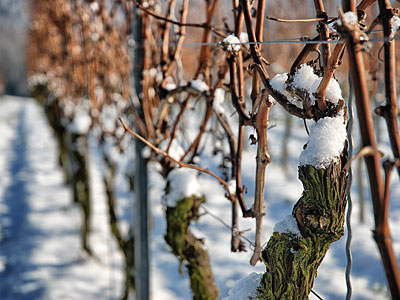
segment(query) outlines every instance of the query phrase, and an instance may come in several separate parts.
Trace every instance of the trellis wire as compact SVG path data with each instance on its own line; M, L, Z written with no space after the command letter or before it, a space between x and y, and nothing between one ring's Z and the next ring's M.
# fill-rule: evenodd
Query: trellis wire
M228 44L237 45L257 45L280 44L338 44L345 43L345 40L310 40L302 38L293 38L289 39L271 40L259 42L250 42L230 43ZM362 43L367 43L386 42L394 40L400 40L400 36L393 37L388 37L376 38L361 40ZM225 44L221 42L211 42L209 43L183 43L182 46L185 47L194 47L209 46L213 46L217 47ZM142 44L138 45L133 44L132 47L142 47ZM171 42L168 44L176 45L176 42Z
M351 244L352 236L351 217L353 205L351 195L351 189L353 177L352 169L350 165L348 172L348 183L346 192L348 200L348 205L346 219L347 236L346 243L346 256L347 262L345 274L346 283L347 291L346 296L346 300L350 300L352 295L351 274L352 263ZM353 142L352 138L353 118L353 110L352 106L353 96L353 89L350 74L348 76L349 89L348 104L348 120L347 137L349 145L348 156L349 161L353 155Z

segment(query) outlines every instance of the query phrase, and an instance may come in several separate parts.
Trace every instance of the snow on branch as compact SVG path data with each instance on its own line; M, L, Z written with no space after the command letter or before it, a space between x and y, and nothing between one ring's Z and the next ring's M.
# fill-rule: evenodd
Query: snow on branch
M299 166L311 165L318 169L325 169L330 165L332 161L338 161L345 144L347 134L346 131L346 127L343 115L339 115L334 117L328 117L318 120L316 124L311 127L310 133L306 147L300 155Z

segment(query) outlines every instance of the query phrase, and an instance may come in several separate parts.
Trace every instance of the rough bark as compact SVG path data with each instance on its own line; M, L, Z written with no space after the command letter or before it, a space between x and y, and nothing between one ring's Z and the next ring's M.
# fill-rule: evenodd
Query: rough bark
M299 168L299 178L303 184L304 190L302 196L295 205L292 214L296 218L302 237L289 233L282 233L274 232L262 254L263 261L266 265L266 273L264 274L258 289L259 299L296 299L300 300L307 299L313 285L317 270L329 248L330 244L340 239L344 233L345 210L347 202L346 194L347 178L347 173L344 167L347 160L347 152L345 148L340 158L339 162L333 163L326 169L317 169L312 166L303 166Z
M199 219L198 211L201 204L206 199L193 196L178 200L176 207L167 207L166 216L167 214L167 232L165 236L165 240L172 249L173 254L179 258L181 263L186 265L190 278L190 282L194 300L208 300L217 299L219 294L211 269L208 253L204 246L204 242L193 235L189 228L191 222Z

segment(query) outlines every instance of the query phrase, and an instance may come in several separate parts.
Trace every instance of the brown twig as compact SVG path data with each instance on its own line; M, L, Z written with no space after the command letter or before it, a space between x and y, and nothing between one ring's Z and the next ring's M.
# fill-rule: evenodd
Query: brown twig
M227 198L230 200L232 199L232 195L231 194L227 182L208 169L201 168L194 165L184 163L174 158L164 151L156 147L151 143L147 140L129 128L126 124L122 119L123 118L119 118L120 121L125 131L128 132L137 138L152 149L155 152L169 159L175 163L181 168L187 168L196 170L200 172L205 173L209 175L219 181L224 187L227 194Z
M387 218L385 214L385 208L388 203L388 199L385 199L385 189L380 172L380 166L379 157L376 153L375 155L364 156L368 171L374 214L375 224L374 237L379 249L391 293L393 299L400 299L400 276L396 258L393 249ZM351 76L355 92L358 116L363 146L370 146L374 149L377 149L375 138L367 86L366 82L364 66L360 42L360 38L361 34L358 25L349 25L343 19L343 12L339 9L339 14L343 25L340 30L346 38L348 48ZM351 8L355 14L355 3L349 0L345 0L344 7Z
M265 176L266 168L270 161L270 157L268 152L267 137L267 133L269 114L271 104L263 96L258 110L255 125L258 139L257 144L256 171L256 186L253 210L255 211L256 225L256 237L254 253L250 261L250 265L255 265L261 258L261 245L262 223L263 218L265 214L264 209ZM268 97L267 93L266 97Z
M164 79L162 85L163 89L165 86L165 82L169 75L172 69L172 66L176 63L179 58L181 54L182 48L183 43L185 38L186 32L185 26L180 26L179 29L179 36L177 44L172 58L168 65L164 68ZM187 18L189 5L189 0L184 0L184 1L182 5L181 23L185 23Z
M377 0L362 0L358 6L357 5L357 10L364 10L373 5Z
M287 112L302 119L311 119L312 117L306 112L304 110L293 104L282 94L278 91L273 89L269 81L269 77L268 76L262 67L263 66L255 65L256 70L260 73L260 76L266 90Z
M385 61L384 66L384 77L385 83L386 105L378 107L375 111L384 118L386 122L390 140L393 155L395 159L400 159L400 141L399 128L397 120L398 112L396 85L395 49L395 40L392 39L384 42L384 57ZM392 36L392 29L391 20L394 15L394 11L391 6L390 1L384 0L379 0L380 17L383 27L384 33L384 37L389 38ZM400 167L398 167L397 171L400 177Z
M162 63L165 64L167 63L169 54L169 39L170 31L169 33L171 22L166 22L163 29L162 38ZM170 0L172 1L169 1L168 7L165 19L170 19L171 13L175 8L175 0ZM179 27L184 29L184 26Z
M328 63L325 68L323 77L318 87L316 94L316 98L319 99L325 99L326 91L336 69L342 56L345 46L344 42L343 44L337 44Z
M227 36L226 35L222 33L213 26L205 24L193 23L183 23L170 19L160 16L143 7L142 5L135 0L132 0L136 6L147 14L159 20L171 23L180 26L190 27L201 28L211 31L214 33L218 36L223 38Z
M308 57L311 53L315 51L318 52L319 55L320 53L318 49L320 44L314 43L306 44L293 63L290 69L290 73L293 74L294 74L296 70L299 66L307 61ZM319 35L312 39L312 41L316 41L320 39Z
M186 109L188 104L191 97L191 96L192 95L188 94L185 99L180 105L180 110L175 120L170 138L170 140L166 149L166 152L169 153L170 148L174 139L175 139L179 123Z
M211 48L208 44L211 40L211 25L215 11L216 11L217 4L219 0L214 0L212 1L206 1L206 19L205 26L203 32L202 42L203 44L200 49L199 64L196 73L195 77L197 77L202 71L205 77L205 81L209 86L211 85L210 76L210 68Z
M328 72L328 64L331 54L330 45L331 44L327 43L322 45L322 55L323 59L324 73ZM330 36L329 35L329 25L325 22L321 21L318 23L317 30L320 35L320 39L328 41ZM323 0L314 0L314 3L317 17L328 18L324 7ZM322 111L326 110L325 93L326 92L322 92L319 96L317 103L318 108ZM333 71L332 74L333 76Z
M344 169L348 170L352 163L356 160L365 156L370 155L378 155L382 158L384 155L382 152L370 146L366 146L362 148L361 148L359 152L350 158L347 162L344 167Z

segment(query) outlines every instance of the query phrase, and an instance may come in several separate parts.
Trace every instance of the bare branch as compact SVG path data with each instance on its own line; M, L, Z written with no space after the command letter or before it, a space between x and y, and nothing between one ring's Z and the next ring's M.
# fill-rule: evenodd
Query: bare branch
M135 0L133 0L136 6L147 14L159 20L171 23L180 26L192 27L203 28L211 31L220 37L224 38L226 35L222 33L213 26L211 26L206 24L192 23L183 23L170 19L160 16L143 7L142 5Z
M186 164L174 158L164 151L156 147L147 140L129 128L126 124L122 119L123 118L119 118L120 121L125 131L129 132L131 134L137 138L152 149L155 152L169 159L175 163L180 167L192 169L196 170L200 172L205 173L211 176L217 180L223 185L225 189L227 194L227 197L230 201L233 197L230 191L227 182L208 169L201 168L194 165L188 164Z

